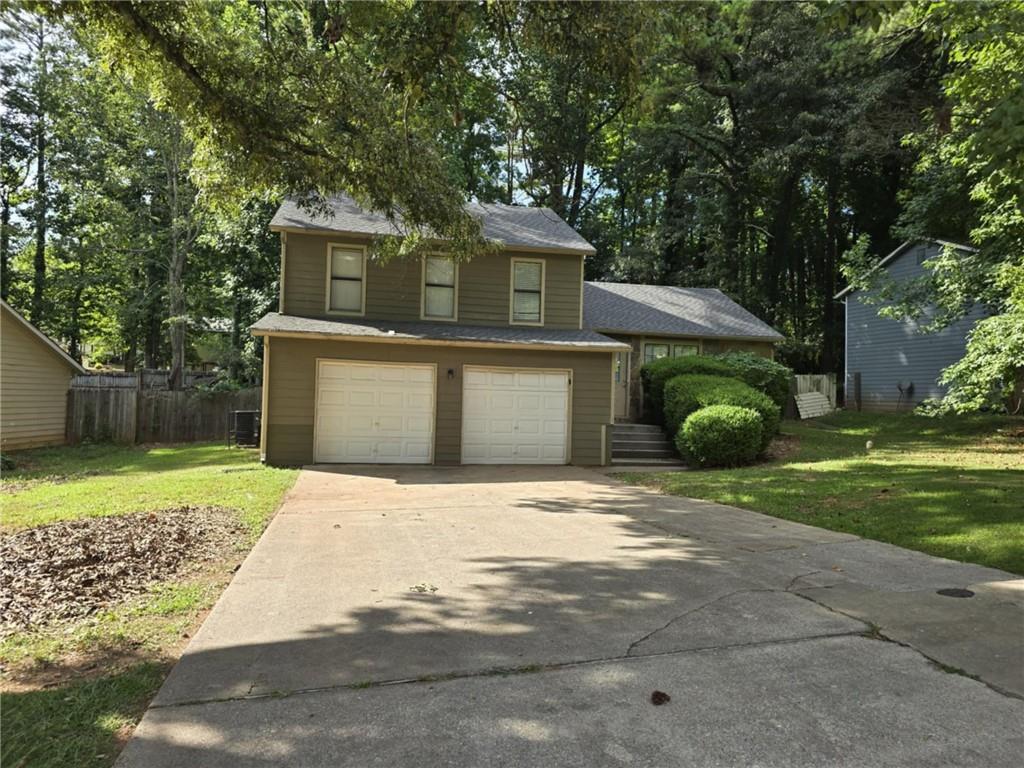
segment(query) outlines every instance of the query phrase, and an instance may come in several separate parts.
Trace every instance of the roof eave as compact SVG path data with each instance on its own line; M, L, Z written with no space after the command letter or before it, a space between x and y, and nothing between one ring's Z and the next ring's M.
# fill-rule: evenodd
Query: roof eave
M0 299L0 304L6 309L26 328L41 341L66 364L74 371L79 374L88 374L87 369L75 360L56 343L45 334L37 328L4 300Z
M920 243L932 243L971 253L977 253L978 249L969 245L941 239L924 237L905 241L868 270L863 276L867 276L884 267L900 256L913 245ZM848 286L834 296L832 300L839 300L858 289L853 286Z
M327 236L352 236L362 238L373 238L391 236L402 236L399 234L389 235L382 233L320 227L299 227L275 224L271 223L268 230L279 233ZM574 255L586 257L596 255L596 249L592 248L586 249L569 248L557 246L536 246L513 244L497 241L502 250L535 253L548 253ZM445 240L436 240L437 245L443 244Z
M250 333L256 337L287 338L307 339L314 338L323 340L370 343L399 344L425 346L445 346L500 349L515 349L569 352L616 352L630 349L629 345L619 343L597 344L575 343L508 342L462 339L436 339L396 336L396 337L337 333L314 331L292 331L265 329L250 327Z
M772 335L763 335L765 336L704 333L705 334L691 333L667 332L656 330L643 330L616 328L590 327L594 332L603 334L607 333L614 334L636 336L646 336L670 338L705 339L716 339L740 341L752 341L778 343L784 340L785 336L776 332Z

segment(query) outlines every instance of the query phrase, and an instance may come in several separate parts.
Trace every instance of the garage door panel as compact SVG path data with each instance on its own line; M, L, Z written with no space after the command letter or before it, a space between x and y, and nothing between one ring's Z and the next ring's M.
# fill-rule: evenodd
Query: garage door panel
M555 445L546 445L542 446L541 458L546 459L551 459L549 460L562 459L564 456L564 449L562 445L557 444Z
M559 437L565 434L567 426L565 420L549 420L544 422L543 429L545 435L553 437Z
M413 383L429 384L433 388L434 380L434 368L419 367L415 368L407 369L408 382Z
M519 434L526 436L527 435L539 435L542 431L542 423L536 419L525 419L519 421L517 425Z
M549 394L544 396L543 403L543 407L547 410L564 413L567 405L567 399L565 395Z
M433 366L380 364L322 360L318 362L316 460L327 462L392 463L429 463L432 457L435 393L435 372Z
M413 415L406 417L405 428L408 433L421 434L428 434L431 429L431 425L430 418L425 415Z
M566 463L568 459L568 373L525 370L491 370L468 367L464 370L462 459L464 463Z
M432 390L430 392L416 393L411 393L407 394L404 407L408 410L413 410L432 411L433 407L433 393Z

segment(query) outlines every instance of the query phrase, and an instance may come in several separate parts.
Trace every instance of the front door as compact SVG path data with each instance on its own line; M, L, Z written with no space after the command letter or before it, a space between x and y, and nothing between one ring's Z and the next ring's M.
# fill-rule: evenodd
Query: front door
M617 352L615 359L614 382L615 414L616 419L624 419L628 418L629 360L630 352Z

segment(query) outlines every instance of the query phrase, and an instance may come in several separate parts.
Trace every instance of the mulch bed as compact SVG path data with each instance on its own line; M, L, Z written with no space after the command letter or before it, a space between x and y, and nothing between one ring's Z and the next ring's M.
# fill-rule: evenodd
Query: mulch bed
M143 593L153 582L171 577L197 562L223 558L235 545L242 528L233 512L221 508L185 506L161 511L60 522L0 536L2 555L0 563L0 635L41 626L54 621L85 617L124 598Z

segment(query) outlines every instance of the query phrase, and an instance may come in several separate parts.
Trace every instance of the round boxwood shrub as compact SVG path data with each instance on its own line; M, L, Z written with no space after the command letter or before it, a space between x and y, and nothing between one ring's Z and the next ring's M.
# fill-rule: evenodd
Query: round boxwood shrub
M766 395L736 379L717 376L703 376L683 375L671 379L665 387L664 398L664 423L670 434L675 434L689 415L701 408L713 405L728 405L748 408L758 413L762 421L761 449L766 448L779 429L782 410Z
M700 375L735 376L735 371L720 358L694 355L676 358L662 358L643 365L639 371L644 395L645 416L651 420L664 425L664 389L669 380L680 375Z
M676 447L687 460L700 466L738 466L752 462L761 450L763 426L761 416L753 409L731 405L712 405L698 410L688 416L676 435Z
M775 361L750 352L736 351L723 354L716 359L725 363L733 371L732 375L740 379L750 386L766 394L781 408L785 408L789 395L789 384L793 374L791 369Z

